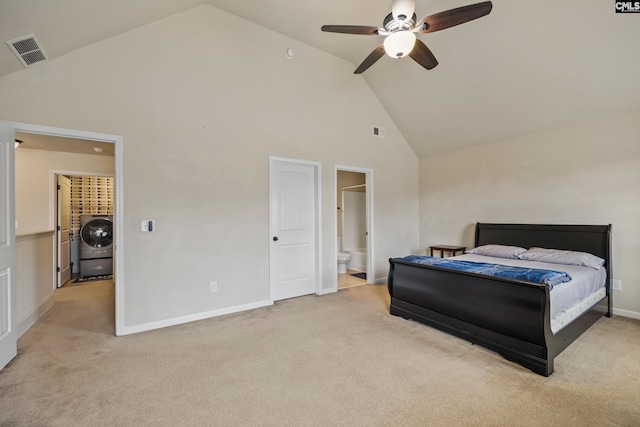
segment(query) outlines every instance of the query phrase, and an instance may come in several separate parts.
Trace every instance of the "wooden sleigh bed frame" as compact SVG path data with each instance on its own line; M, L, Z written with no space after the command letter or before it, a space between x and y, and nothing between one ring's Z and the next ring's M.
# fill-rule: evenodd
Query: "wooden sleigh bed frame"
M396 259L390 259L388 287L391 298L390 313L408 319L418 321L497 352L507 359L518 363L541 375L550 376L554 369L554 358L604 315L612 317L611 288L611 225L567 225L499 224L477 223L475 233L475 246L494 244L524 247L539 247L588 252L605 260L606 278L606 297L553 335L551 328L549 290L547 286L425 265L416 264Z

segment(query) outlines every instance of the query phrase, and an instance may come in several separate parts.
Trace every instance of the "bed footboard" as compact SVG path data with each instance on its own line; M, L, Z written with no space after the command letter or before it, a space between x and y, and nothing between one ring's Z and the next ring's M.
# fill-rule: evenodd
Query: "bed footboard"
M554 358L604 315L612 316L611 273L611 225L498 224L476 223L475 246L494 244L515 246L552 248L586 252L603 258L607 276L605 298L575 319L554 335L551 331L550 318L550 294L547 286L425 265L411 263L397 259L390 259L388 285L391 298L390 313L396 315L421 322L488 348L544 376L550 375L554 369Z
M547 376L553 372L553 355L548 342L552 336L549 323L549 291L546 286L444 269L438 267L414 264L391 259L388 283L391 299L390 314L418 321L483 346L497 352L507 359L517 362L539 374Z

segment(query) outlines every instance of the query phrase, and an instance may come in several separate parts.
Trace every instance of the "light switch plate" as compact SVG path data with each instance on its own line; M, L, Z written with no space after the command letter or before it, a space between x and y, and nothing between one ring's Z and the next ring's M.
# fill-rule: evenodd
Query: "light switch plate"
M150 232L155 231L155 220L141 220L141 232Z

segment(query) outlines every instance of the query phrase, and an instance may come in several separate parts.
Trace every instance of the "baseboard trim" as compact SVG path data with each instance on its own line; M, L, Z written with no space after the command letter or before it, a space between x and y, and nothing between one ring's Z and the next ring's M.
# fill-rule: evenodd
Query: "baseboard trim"
M46 298L32 310L20 319L17 321L16 328L17 337L19 338L25 333L45 314L54 306L55 302L53 293L52 293Z
M616 315L640 320L640 312L631 311L627 310L613 308L613 314Z
M273 301L268 300L248 304L210 311L183 316L168 319L159 321L145 323L132 326L126 326L116 335L121 336L134 334L192 322L221 316L273 305Z

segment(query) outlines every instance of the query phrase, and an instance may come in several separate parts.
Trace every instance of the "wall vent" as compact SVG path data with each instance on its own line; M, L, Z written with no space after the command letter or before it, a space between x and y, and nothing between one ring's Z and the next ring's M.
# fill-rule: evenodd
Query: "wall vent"
M41 47L34 34L25 36L6 42L25 67L29 67L40 62L46 61L48 59L44 51Z

